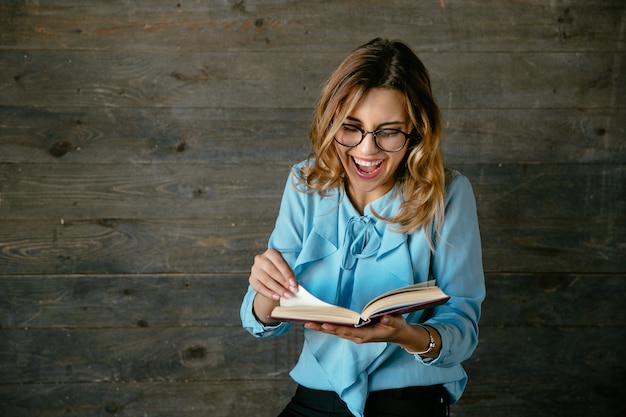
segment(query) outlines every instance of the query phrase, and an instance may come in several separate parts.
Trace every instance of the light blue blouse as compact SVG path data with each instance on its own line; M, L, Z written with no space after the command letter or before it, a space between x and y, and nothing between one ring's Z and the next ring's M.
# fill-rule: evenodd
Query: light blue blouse
M268 245L281 252L302 285L319 299L360 311L369 300L386 291L431 279L451 298L446 304L430 310L412 313L406 316L409 323L425 323L437 329L442 339L442 348L438 357L430 360L408 353L395 344L378 342L358 345L337 337L304 328L304 345L298 361L290 374L296 382L309 388L337 392L356 416L362 416L368 392L401 387L444 384L453 403L459 400L468 378L460 363L473 353L478 341L478 325L481 304L485 296L481 246L474 195L468 179L455 171L449 171L445 199L445 217L440 236L434 236L435 252L431 253L422 228L410 234L394 232L393 226L378 219L372 212L388 217L398 209L402 196L397 187L366 207L363 216L356 211L341 188L324 198L315 193L304 193L296 180L305 161L293 167L285 188L278 217ZM292 323L282 323L276 326L264 326L253 314L252 308L255 291L249 287L241 307L242 326L256 337L278 336L288 331Z

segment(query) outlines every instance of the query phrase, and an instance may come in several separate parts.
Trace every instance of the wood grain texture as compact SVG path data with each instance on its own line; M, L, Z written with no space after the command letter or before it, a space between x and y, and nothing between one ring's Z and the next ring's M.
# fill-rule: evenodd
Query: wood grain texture
M132 330L106 329L32 329L6 331L10 336L0 341L0 350L4 359L0 379L0 384L17 383L68 383L152 381L183 381L187 380L208 381L274 376L285 378L295 363L301 346L301 332L294 332L285 337L257 340L238 327L149 328L137 328ZM37 347L35 352L30 347Z
M184 330L140 329L126 333L122 339L114 330L50 331L22 331L11 338L23 346L43 340L46 344L36 356L24 352L17 359L22 360L21 378L33 379L31 384L0 384L0 404L20 415L32 415L35 411L54 416L80 409L89 417L107 407L131 416L136 409L155 409L156 415L177 406L176 415L201 416L207 410L195 405L201 402L212 408L217 415L230 416L233 410L257 410L261 413L272 411L284 404L293 385L283 379L291 360L282 344L266 341L249 342L242 338L233 343L227 338L216 339L203 329L193 328ZM465 365L472 378L472 384L453 411L459 415L480 416L487 412L500 416L507 408L515 407L519 415L593 415L597 412L610 413L624 408L621 400L625 392L622 382L626 357L621 346L623 335L596 328L487 328L481 330L481 342L474 355ZM242 388L236 404L218 386L231 388L237 385ZM54 357L66 357L63 368L51 362L48 352L55 348ZM560 353L542 359L535 357L536 350ZM5 366L4 381L15 372L15 366ZM226 364L227 359L236 357L243 362ZM0 348L6 349L6 341L0 341ZM41 383L42 379L55 381L51 384ZM155 401L151 406L146 403L146 398ZM85 378L92 383L77 383ZM10 346L11 352L21 350ZM258 399L262 390L264 401Z
M279 202L291 169L290 164L269 164L258 163L159 164L0 164L0 177L3 181L0 214L4 219L63 219L68 220L113 218L142 219L236 218L243 217L272 220L277 214ZM626 211L626 171L623 164L478 164L457 164L452 167L467 176L474 185L479 214L483 217L516 218L580 218L587 217L614 218ZM250 204L256 209L250 213Z
M8 276L0 280L0 330L54 330L107 329L132 330L140 328L160 329L169 328L235 328L240 326L239 307L247 286L248 274L192 274L126 275ZM622 275L564 274L501 274L489 273L486 278L487 296L483 306L481 328L531 327L536 328L619 328L626 325L626 312L621 308L625 279Z
M0 163L51 163L155 164L164 163L190 164L205 163L295 163L309 154L309 129L313 109L268 109L252 108L230 109L204 108L142 108L130 110L126 108L57 108L0 107L0 147ZM613 122L626 119L626 108L610 108L606 109L562 109L547 111L540 109L443 109L444 130L442 147L447 164L472 164L489 162L506 164L571 163L621 163L626 157L623 139L626 134L626 124Z
M292 396L295 389L293 382L284 378L248 380L191 381L111 382L99 383L8 385L0 385L0 406L9 416L38 417L55 417L73 415L84 417L117 416L122 417L140 416L169 417L217 417L248 416L269 417L276 416Z
M626 393L624 385L624 353L617 347L624 344L624 335L616 328L605 329L580 327L574 328L562 328L554 326L550 328L485 328L481 330L481 341L475 353L466 365L470 380L467 391L458 406L453 407L459 416L478 415L570 416L621 415L626 409L621 399ZM488 365L498 363L495 367Z
M311 108L317 100L320 87L345 54L313 52L290 53L284 52L251 52L243 54L232 52L158 52L141 54L126 52L67 51L62 54L52 51L40 50L24 52L0 50L0 78L5 80L0 106L62 107L164 107L202 107L235 108L246 107L251 103L260 108ZM447 53L422 53L421 57L430 72L436 97L443 108L460 109L473 108L589 108L626 107L626 96L620 78L614 73L624 57L611 52L566 52L554 53L532 52L512 54L504 52L486 53L475 52L469 54ZM545 67L559 69L555 71L543 71Z
M624 380L626 253L626 81L626 8L621 0L514 1L510 0L358 1L249 0L243 1L7 0L0 3L0 416L148 416L187 417L276 416L292 395L295 384L287 377L303 343L300 325L283 338L256 340L240 328L239 309L254 255L266 249L290 166L308 156L308 129L321 84L348 51L376 36L400 39L413 46L428 68L442 113L445 163L468 175L476 195L487 287L477 351L465 365L470 382L460 403L452 407L452 416L624 416Z
M174 2L154 4L147 0L128 3L120 0L111 2L97 1L87 4L79 1L55 0L42 5L11 1L5 2L0 11L0 42L5 48L20 49L106 50L111 49L142 52L146 50L222 50L243 51L274 50L300 52L304 49L347 52L375 35L404 39L419 50L434 51L573 51L623 48L615 34L620 32L625 10L619 0L599 1L570 0L556 3L539 1L505 2L490 0L416 2L409 0L395 0L392 5L374 0L336 2L330 7L320 7L317 3L287 0L273 1Z
M260 220L238 219L190 219L154 220L110 219L78 220L68 219L28 221L0 220L0 264L5 274L88 274L109 273L122 274L145 273L240 273L249 271L254 255L265 250L274 223L271 219ZM624 218L561 219L557 218L485 218L480 221L485 271L507 273L621 273L624 268L624 256L626 222Z

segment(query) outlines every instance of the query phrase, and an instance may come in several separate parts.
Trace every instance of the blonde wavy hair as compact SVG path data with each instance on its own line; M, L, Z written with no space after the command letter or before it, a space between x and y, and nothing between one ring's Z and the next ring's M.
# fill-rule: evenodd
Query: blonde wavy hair
M395 225L399 232L412 233L422 226L430 247L434 250L432 238L439 233L444 215L444 198L445 176L440 147L441 137L441 119L440 112L432 93L430 80L426 68L412 50L405 43L377 38L352 51L343 61L325 83L315 110L310 136L312 147L311 157L312 163L301 171L301 181L310 191L325 195L332 189L343 185L345 180L344 170L334 145L334 137L342 122L350 113L365 93L374 88L390 88L402 94L407 113L414 128L414 135L409 141L407 154L396 172L396 183L400 185L403 198L400 208L392 217L382 219Z

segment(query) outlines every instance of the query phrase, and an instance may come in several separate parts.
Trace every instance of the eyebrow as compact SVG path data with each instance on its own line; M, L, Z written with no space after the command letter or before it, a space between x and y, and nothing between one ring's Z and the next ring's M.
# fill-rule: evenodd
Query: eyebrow
M380 124L375 128L378 129L384 126L391 125L401 125L405 123L406 122L400 121L393 121L389 122L385 122ZM346 120L359 123L360 124L364 124L359 119L351 116L346 116Z

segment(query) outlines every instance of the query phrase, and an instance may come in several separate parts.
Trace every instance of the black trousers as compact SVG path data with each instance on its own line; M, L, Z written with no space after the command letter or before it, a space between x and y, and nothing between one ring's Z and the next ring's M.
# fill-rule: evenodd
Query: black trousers
M449 417L449 396L446 389L441 385L421 387L411 387L370 392L366 401L365 417ZM314 390L299 385L291 401L278 417L353 417L346 405L335 392Z

